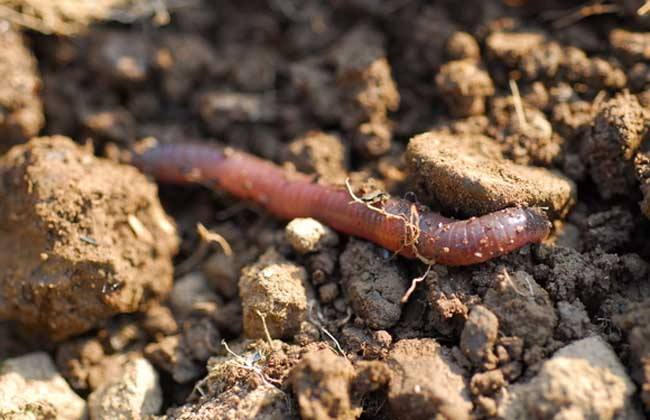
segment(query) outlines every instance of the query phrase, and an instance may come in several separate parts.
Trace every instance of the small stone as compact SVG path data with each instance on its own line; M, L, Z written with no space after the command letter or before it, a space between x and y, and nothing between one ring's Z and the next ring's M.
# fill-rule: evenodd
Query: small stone
M401 316L402 310L400 301L407 289L407 280L394 261L382 248L368 242L351 238L340 258L341 271L343 279L342 284L355 314L364 320L371 328L378 329L390 328L398 322Z
M313 253L328 247L336 246L338 243L338 236L333 230L314 219L310 218L299 218L291 220L285 229L285 234L288 241L294 250L301 254Z
M4 360L0 366L0 419L33 419L37 418L60 419L86 419L86 404L83 399L73 392L58 372L52 360L46 353L39 352L25 355L20 357Z
M127 362L124 366L122 375L109 381L90 394L88 401L89 412L91 420L96 420L112 418L117 419L141 419L147 416L156 414L160 410L163 401L157 373L151 364L144 358L138 358Z
M465 215L476 216L518 205L546 207L550 216L556 218L566 215L576 200L576 185L564 176L546 169L515 164L503 158L499 145L489 138L479 135L453 135L431 132L416 136L410 140L406 154L406 159L412 180L418 191L418 197L431 204L437 204L449 211L462 211Z
M466 322L461 335L460 346L463 352L476 366L480 366L483 362L495 363L493 349L497 338L498 328L498 319L491 311L484 306L480 305L476 305L470 311L468 320Z
M450 351L442 347L434 339L406 339L396 343L389 355L388 362L393 374L389 385L388 400L392 412L396 419L428 419L432 418L469 419L472 406L464 376L465 372L458 365L453 362Z
M268 331L273 338L281 339L290 337L299 332L301 322L307 318L307 276L306 271L303 267L287 261L273 250L264 254L256 263L243 268L239 283L240 295L243 313L244 334L250 338L265 338L266 334L262 317L264 317Z
M336 355L329 350L319 350L305 354L299 364L294 367L290 375L293 392L297 397L301 418L306 420L345 419L357 419L361 413L361 407L357 407L351 402L350 393L350 384L354 376L354 370L350 362L346 359Z

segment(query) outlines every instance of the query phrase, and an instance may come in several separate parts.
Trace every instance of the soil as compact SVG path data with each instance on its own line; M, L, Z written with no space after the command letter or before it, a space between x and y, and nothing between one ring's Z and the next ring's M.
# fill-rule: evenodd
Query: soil
M355 0L317 1L248 0L236 2L199 0L179 6L169 1L170 22L161 26L145 15L114 14L72 36L45 35L0 19L0 348L0 382L40 390L13 402L0 399L0 413L46 418L78 418L115 413L136 417L156 414L171 419L233 418L292 419L641 418L650 414L650 17L636 14L645 1L611 1L614 13L587 14L579 1L484 1L471 3ZM314 182L341 184L346 180L368 201L388 192L429 206L449 217L473 217L514 205L543 207L554 226L549 239L492 261L469 267L446 267L402 259L373 244L335 233L315 220L276 221L256 206L208 187L159 185L124 162L126 152L142 140L215 142L243 150L313 176ZM49 373L34 375L23 365L33 359ZM417 287L406 302L401 301L414 279ZM71 402L57 408L58 394Z

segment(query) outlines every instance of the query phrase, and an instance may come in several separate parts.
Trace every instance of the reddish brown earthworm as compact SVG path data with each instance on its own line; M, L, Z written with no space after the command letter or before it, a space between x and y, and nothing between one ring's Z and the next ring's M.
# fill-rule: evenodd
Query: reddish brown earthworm
M388 198L376 204L365 203L353 196L349 189L314 182L311 176L286 170L272 163L245 153L206 144L185 143L155 145L132 155L132 164L163 182L179 183L198 182L223 189L237 197L258 203L278 218L289 219L301 217L312 217L343 233L363 238L406 257L447 265L469 265L483 262L544 239L549 232L549 222L541 209L514 207L462 221L447 218L422 206L403 199Z

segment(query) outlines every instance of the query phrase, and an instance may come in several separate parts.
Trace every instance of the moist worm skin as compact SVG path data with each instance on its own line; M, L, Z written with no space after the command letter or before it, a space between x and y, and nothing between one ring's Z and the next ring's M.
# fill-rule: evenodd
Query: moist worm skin
M239 198L256 202L277 217L284 219L312 217L343 233L363 238L409 258L419 258L440 264L456 266L480 263L505 254L531 243L541 242L549 233L550 225L542 210L535 208L509 208L479 217L459 221L445 217L421 205L416 205L407 200L392 198L375 205L383 211L374 210L364 203L354 202L347 189L316 183L309 175L287 171L272 163L248 154L212 145L195 143L157 145L132 156L132 164L161 181L180 184L196 182L225 190Z

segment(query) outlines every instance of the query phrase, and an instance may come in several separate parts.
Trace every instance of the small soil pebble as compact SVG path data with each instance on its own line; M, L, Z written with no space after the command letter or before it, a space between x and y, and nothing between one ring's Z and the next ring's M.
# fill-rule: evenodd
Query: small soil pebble
M480 305L476 305L471 310L462 332L460 342L460 347L466 357L468 357L475 365L479 366L484 362L492 362L495 358L493 350L497 338L498 328L498 319L491 311L484 306Z
M238 259L232 255L226 255L223 253L216 253L209 257L204 263L202 267L202 272L208 282L213 289L226 299L230 299L238 295L238 287L239 273L241 268Z
M187 316L195 310L207 309L209 307L216 308L221 301L219 297L212 291L203 275L199 273L190 273L176 280L169 298L169 303L175 314L182 316Z
M310 218L299 218L291 221L285 228L285 234L288 241L294 250L300 254L312 253L323 249L324 248L338 245L338 236L333 230L314 219Z
M90 53L88 59L90 64L103 81L112 85L121 86L129 86L144 83L151 73L154 62L154 48L147 36L134 36L126 30L102 30L92 33L91 46L88 50Z
M145 356L158 368L170 374L174 381L180 384L184 384L196 379L201 375L204 368L194 361L189 349L180 334L162 338L158 341L147 345L144 350Z
M573 182L564 176L546 169L519 165L502 158L500 147L492 139L479 135L451 135L433 132L429 132L415 137L409 143L406 154L406 159L413 182L422 199L428 204L438 204L446 210L460 212L467 215L480 215L512 206L521 205L547 207L551 217L563 217L575 202L576 188Z
M86 404L83 399L73 392L58 372L52 360L46 353L38 352L11 359L3 360L0 369L0 418L5 419L68 419L73 420L86 418Z
M615 29L610 32L609 36L609 40L612 47L618 54L630 64L641 61L646 61L650 60L650 32L632 32L622 29Z
M466 32L458 31L451 35L447 41L446 48L447 56L453 60L463 60L468 59L477 61L480 60L480 48L478 43L472 35Z
M350 362L345 358L335 355L331 350L326 350L313 351L305 354L300 362L291 372L291 381L293 392L297 397L301 418L306 420L347 419L355 419L361 414L361 408L354 405L350 398L350 385L355 372Z
M603 198L610 198L615 195L628 195L636 184L633 161L636 153L644 140L650 127L650 114L645 108L641 106L635 96L625 93L617 96L605 102L601 105L585 138L581 152L582 157L588 165L589 172L598 190Z
M133 168L96 158L65 137L35 138L28 143L15 147L0 159L0 244L0 267L0 318L16 319L38 330L44 330L56 340L86 331L115 314L139 310L169 294L172 282L172 256L176 251L178 241L174 226L165 214L158 200L156 187Z
M371 243L353 238L349 242L340 258L343 288L356 315L363 319L371 328L378 329L390 328L399 321L402 311L401 299L407 290L408 281L391 257L391 253Z
M342 37L340 43L333 48L331 55L336 66L338 87L345 96L341 125L347 130L352 132L354 145L360 152L368 156L377 156L386 153L390 148L392 137L392 125L387 115L389 111L394 111L399 107L400 96L391 74L391 68L386 56L382 34L369 25L358 25Z
M157 414L162 405L162 391L158 382L158 375L152 365L145 358L136 358L126 363L120 376L112 379L90 394L88 398L88 407L91 420L96 420L112 418L135 419L140 419L150 415Z
M3 27L0 31L0 73L2 77L0 81L0 154L4 152L14 144L25 142L38 133L44 124L43 106L38 94L41 84L36 60L26 44L26 39L19 31Z
M450 351L442 347L434 339L408 339L397 342L391 351L388 360L388 364L392 371L392 377L389 384L388 401L392 412L396 419L424 420L434 418L469 419L472 408L466 383L465 372L453 362Z
M577 300L574 302L570 303L566 301L561 301L557 303L557 311L560 318L557 329L557 334L559 338L566 340L579 339L585 337L590 330L594 328L590 321L587 311L581 301Z
M539 373L528 383L511 387L512 394L501 404L499 417L507 419L531 418L594 418L603 419L626 418L643 418L633 406L631 398L636 388L626 373L624 368L611 348L603 339L596 335L573 343L561 349L549 360L544 363Z
M275 250L270 250L261 257L256 263L243 268L239 283L240 295L242 304L244 333L249 338L266 338L265 323L269 334L274 338L285 338L290 337L299 332L301 322L306 319L308 295L307 286L307 273L303 267L284 260Z
M526 346L543 345L552 337L554 329L557 323L557 315L548 294L535 280L530 274L520 271L510 274L504 272L496 276L495 284L486 293L484 299L484 305L492 311L497 317L502 330L504 334L522 337Z
M531 55L535 50L539 50L545 41L545 37L541 34L537 33L529 33L521 32L517 33L503 32L495 32L487 37L486 42L487 51L489 55L496 58L508 66L514 68L518 66L520 62Z
M285 160L293 164L298 171L316 175L326 181L331 183L335 183L344 181L346 176L347 154L347 150L339 137L335 135L329 134L319 131L310 131L289 143L285 148L284 155Z
M115 109L111 110L106 110L91 112L84 116L82 122L87 132L88 136L96 140L114 142L127 145L135 141L136 122L133 116L126 109Z
M339 288L337 284L333 282L329 282L324 284L318 288L318 292L321 303L326 304L333 303L339 294Z
M262 94L244 93L221 91L207 91L199 95L197 101L201 118L206 125L210 133L217 135L222 134L225 129L236 123L258 123L271 122L276 118L275 111L276 109L275 98L272 94Z
M203 37L190 33L167 33L163 38L160 46L156 52L156 65L162 72L162 89L169 98L175 101L180 101L185 99L192 93L195 86L206 74L210 74L211 69L215 66L217 59L216 55L211 46Z
M455 117L465 117L484 114L485 108L485 98L494 94L495 90L494 85L488 73L483 69L473 60L460 60L449 62L443 65L436 77L436 85L440 96L446 103L451 115Z
M56 357L56 363L61 373L76 391L93 391L113 378L122 374L126 362L134 357L132 353L123 353L105 354L100 342L95 338L83 338L67 341L59 347Z
M637 178L641 184L641 191L643 195L643 199L640 204L642 212L650 219L650 142L645 142L642 147L642 148L637 154L635 158L635 169Z

